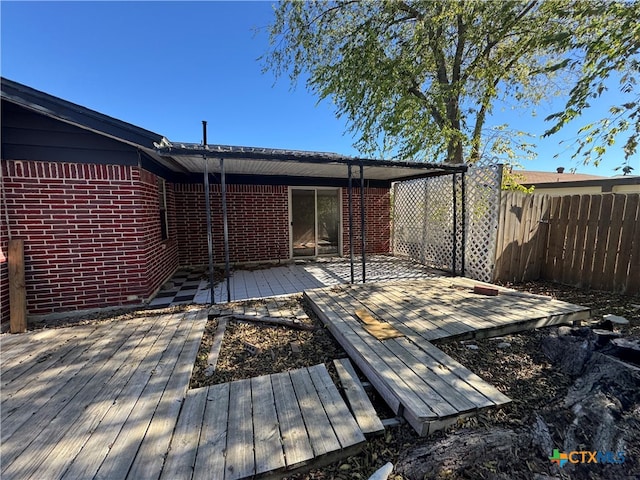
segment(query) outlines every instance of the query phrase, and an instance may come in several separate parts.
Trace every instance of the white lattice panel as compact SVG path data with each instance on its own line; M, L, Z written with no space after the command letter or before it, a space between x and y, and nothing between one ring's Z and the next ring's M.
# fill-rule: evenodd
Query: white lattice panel
M394 184L393 242L393 250L396 255L405 256L413 260L424 263L422 244L425 232L425 205L424 180L411 180Z
M491 281L495 259L495 246L498 224L498 212L500 200L501 166L481 163L470 167L464 177L465 187L465 209L462 205L462 175L456 175L455 189L453 176L446 176L399 182L394 185L394 219L393 251L396 255L408 257L423 264L452 271L455 257L455 271L461 271L463 258L463 238L465 243L464 256L465 276L483 281ZM456 233L456 251L454 255L454 228Z
M465 175L466 193L466 237L465 260L465 276L478 280L488 282L492 281L493 271L495 263L495 255L499 213L501 185L502 165L486 162L471 166Z

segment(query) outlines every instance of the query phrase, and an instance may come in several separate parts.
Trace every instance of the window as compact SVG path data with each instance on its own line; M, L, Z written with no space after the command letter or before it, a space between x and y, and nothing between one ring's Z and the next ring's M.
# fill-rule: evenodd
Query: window
M166 190L166 184L165 180L159 178L158 181L159 208L160 219L161 233L161 239L164 240L168 239L168 228L167 213Z

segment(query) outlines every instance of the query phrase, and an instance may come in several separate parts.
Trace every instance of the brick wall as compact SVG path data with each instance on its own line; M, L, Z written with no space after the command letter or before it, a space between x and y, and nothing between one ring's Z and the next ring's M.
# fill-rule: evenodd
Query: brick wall
M227 198L230 257L231 262L248 262L283 259L289 259L288 194L287 186L227 185ZM179 260L181 265L207 265L208 259L206 221L206 213L204 197L204 186L200 184L174 184ZM220 185L212 184L210 190L214 255L214 262L219 263L224 262L223 222Z
M175 198L173 186L166 182L166 194L168 225L168 240L161 240L161 226L159 218L159 192L158 177L144 170L136 169L140 177L139 199L137 200L138 210L136 226L139 235L140 245L144 263L145 275L145 290L147 298L178 268L178 247L176 237Z
M177 246L174 238L161 242L156 177L136 167L105 165L2 160L3 188L7 207L8 228L13 238L23 239L25 243L25 266L28 314L42 314L138 303L149 296L177 266ZM8 303L4 287L2 293L2 321L8 321ZM0 275L5 286L7 264L1 255ZM2 235L1 252L6 253L7 235ZM172 228L175 236L175 216Z
M5 220L4 197L4 188L0 183L0 324L4 324L5 322L9 322L9 291L7 255L8 249L8 243L7 226ZM0 165L1 169L4 165Z
M2 160L3 192L10 224L5 225L5 211L0 216L0 303L3 322L8 321L8 289L6 256L9 230L14 238L25 239L25 250L28 312L32 315L137 303L150 296L179 265L206 265L208 261L204 188L201 184L166 184L169 239L161 240L157 176L136 167ZM230 251L231 262L249 262L289 258L288 186L229 185L227 191ZM390 238L390 193L386 188L366 188L365 192L367 251L371 253L388 253ZM211 184L214 255L216 263L224 262L220 185ZM360 189L353 188L355 253L360 253ZM343 254L348 256L348 198L346 189L342 189L343 229Z
M386 188L365 188L365 240L367 253L378 254L386 254L390 252L390 226L391 222L390 197L390 190ZM360 188L352 188L353 212L354 252L361 255L361 192ZM343 232L343 255L349 255L349 213L348 190L342 188Z
M255 262L268 260L289 259L290 255L289 237L288 186L229 185L227 193L230 255L231 262ZM174 186L176 199L176 214L179 260L181 265L206 265L208 261L206 229L206 217L203 185L187 185L179 184ZM390 199L389 188L365 188L367 252L372 253L388 253L390 249ZM220 185L211 185L211 202L213 227L214 261L221 264L224 260ZM360 188L353 188L355 251L360 253ZM343 229L343 254L348 256L348 197L346 189L342 189Z

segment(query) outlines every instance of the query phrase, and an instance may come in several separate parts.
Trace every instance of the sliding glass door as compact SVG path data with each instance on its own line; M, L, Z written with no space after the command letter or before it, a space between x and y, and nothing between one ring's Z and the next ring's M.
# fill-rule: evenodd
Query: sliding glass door
M292 188L290 196L292 253L293 257L311 257L321 255L334 255L339 254L340 240L340 202L339 189L331 188Z

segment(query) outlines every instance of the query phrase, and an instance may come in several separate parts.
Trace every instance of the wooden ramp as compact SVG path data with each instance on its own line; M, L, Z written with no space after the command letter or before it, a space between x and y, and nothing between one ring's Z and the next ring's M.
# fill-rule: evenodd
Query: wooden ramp
M441 278L424 280L341 286L307 291L305 295L314 310L394 412L404 417L420 435L426 435L486 408L507 404L510 399L459 363L438 349L430 342L451 339L488 337L553 324L588 318L590 312L586 308L502 289L501 295L494 297L472 294L473 283L466 279ZM386 322L404 336L380 340L366 331L366 324L361 321L363 310L369 311L374 318Z
M364 445L365 437L336 388L324 365L316 366L191 390L187 394L161 477L168 479L198 479L202 478L233 479L278 475L307 465L317 467L355 453Z

